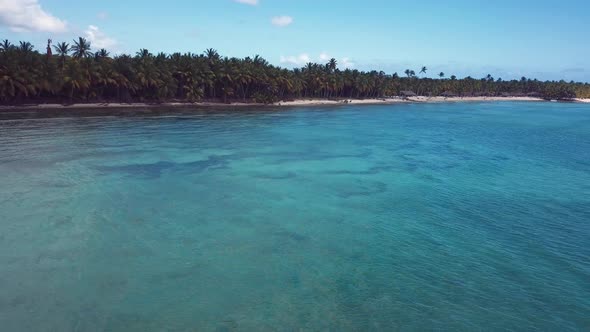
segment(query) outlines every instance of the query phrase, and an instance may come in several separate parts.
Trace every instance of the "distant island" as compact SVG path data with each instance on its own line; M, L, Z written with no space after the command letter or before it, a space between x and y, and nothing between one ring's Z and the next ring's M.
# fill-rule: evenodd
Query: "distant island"
M201 102L220 103L267 104L288 103L299 100L343 100L347 103L352 100L393 98L408 99L424 96L439 98L497 98L501 97L534 98L549 100L570 100L590 98L590 84L560 81L541 81L523 77L519 80L504 80L487 75L478 79L470 77L459 79L455 76L438 73L436 78L425 77L429 68L425 66L416 71L407 68L402 75L373 71L368 72L351 69L339 70L337 60L331 59L327 64L309 63L302 68L288 69L275 66L259 56L240 58L221 56L215 49L207 49L203 54L181 53L167 54L163 53L153 54L143 48L133 56L127 54L112 56L105 48L92 53L90 44L85 38L79 38L71 43L63 42L52 45L52 40L48 41L45 54L37 51L31 43L22 41L16 45L5 39L0 45L0 101L2 105L98 103L190 103Z

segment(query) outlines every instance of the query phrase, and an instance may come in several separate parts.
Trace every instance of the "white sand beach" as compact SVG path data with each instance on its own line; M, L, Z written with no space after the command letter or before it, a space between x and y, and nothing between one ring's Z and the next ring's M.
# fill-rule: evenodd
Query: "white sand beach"
M349 99L337 100L315 99L301 99L290 101L285 101L279 102L272 104L275 106L308 106L331 105L361 104L387 104L396 103L411 102L411 101L398 98L386 98L381 99Z
M12 106L0 106L0 111L36 110L85 109L130 109L178 107L180 108L201 107L235 107L270 106L285 107L308 106L337 105L360 105L383 104L412 103L437 103L460 102L489 102L508 101L531 102L540 102L545 101L541 98L525 97L443 97L439 96L433 97L419 96L404 98L354 99L331 100L321 99L301 99L289 101L283 101L268 105L253 103L242 103L238 102L230 103L217 103L211 102L189 103L170 102L168 103L86 103L70 104L66 105L62 104L36 104ZM590 99L576 98L573 102L586 103L590 103Z
M362 99L325 100L319 99L302 99L291 101L274 103L277 106L303 106L326 105L335 105L350 104L354 105L359 104L384 104L407 103L433 103L456 102L472 102L495 101L545 101L541 98L523 97L439 97L415 96L417 97L401 98Z
M420 96L410 97L409 96L408 100L415 102L428 102L432 103L445 102L472 102L495 101L545 101L541 98L527 97L446 97L438 96L434 97Z

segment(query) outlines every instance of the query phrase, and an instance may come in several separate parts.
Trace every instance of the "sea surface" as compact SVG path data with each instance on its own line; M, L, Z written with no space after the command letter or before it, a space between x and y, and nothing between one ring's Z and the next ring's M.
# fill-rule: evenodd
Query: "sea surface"
M455 331L586 331L590 330L590 104L500 102L285 108L135 111L106 114L83 111L79 114L38 112L0 114L0 326L2 331L420 331L434 330Z

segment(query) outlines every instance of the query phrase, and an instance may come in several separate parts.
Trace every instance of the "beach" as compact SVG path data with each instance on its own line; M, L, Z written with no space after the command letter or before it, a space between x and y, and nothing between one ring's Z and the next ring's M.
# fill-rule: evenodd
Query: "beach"
M236 102L228 103L206 102L187 103L181 102L149 103L85 103L63 104L33 104L10 106L12 105L0 106L0 111L38 110L81 109L128 109L161 108L214 107L249 107L270 106L279 107L312 106L347 105L365 105L386 104L409 103L443 103L466 102L544 102L544 99L531 97L440 97L417 96L405 98L398 97L394 98L352 99L342 99L338 100L328 99L300 99L289 101L282 101L271 104L251 103ZM571 102L586 103L590 103L590 99L576 98Z
M311 99L302 99L291 101L275 103L278 106L302 106L325 105L352 104L352 105L363 104L383 104L406 103L434 103L457 102L483 102L488 101L492 102L497 101L512 101L541 102L546 100L541 98L525 97L444 97L438 96L434 97L424 96L414 96L416 97L400 98L402 97L395 98L355 99L333 100ZM578 99L579 102L590 102L590 99Z

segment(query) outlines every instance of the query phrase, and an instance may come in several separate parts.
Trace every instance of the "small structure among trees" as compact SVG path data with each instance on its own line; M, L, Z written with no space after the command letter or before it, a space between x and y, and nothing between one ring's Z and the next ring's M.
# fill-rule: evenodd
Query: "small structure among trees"
M415 97L418 95L415 92L411 91L401 91L400 93L402 97L408 98L409 97Z

